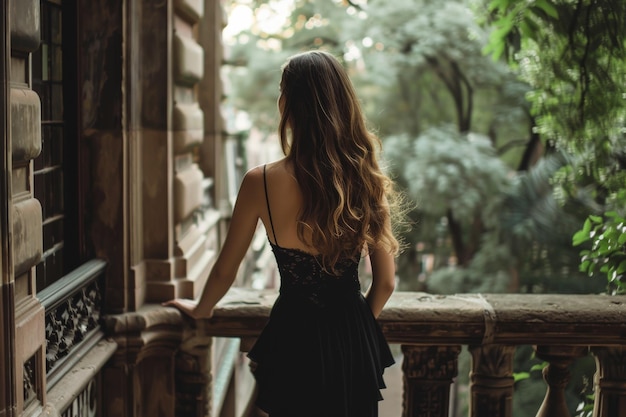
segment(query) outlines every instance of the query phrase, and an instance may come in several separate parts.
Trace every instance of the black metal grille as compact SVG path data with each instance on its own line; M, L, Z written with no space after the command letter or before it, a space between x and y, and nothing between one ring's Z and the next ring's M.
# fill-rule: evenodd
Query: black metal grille
M41 44L39 50L33 53L32 68L33 89L39 94L41 100L42 120L42 152L34 162L34 195L42 204L43 227L43 259L37 266L37 289L40 290L60 278L63 274L64 228L65 215L64 210L64 162L63 154L65 135L63 77L63 25L61 4L43 0L41 4Z

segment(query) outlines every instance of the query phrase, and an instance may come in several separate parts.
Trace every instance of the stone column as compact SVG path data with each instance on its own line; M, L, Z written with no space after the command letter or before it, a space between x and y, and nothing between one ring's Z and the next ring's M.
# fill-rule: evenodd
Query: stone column
M449 413L450 387L458 372L458 356L461 350L461 346L426 346L402 345L402 351L404 355L404 360L402 365L404 390L403 397L403 417L447 417Z
M10 169L3 173L3 178L12 181L3 202L11 212L11 222L2 233L10 233L10 250L5 254L12 259L12 272L14 283L14 299L7 301L9 307L15 306L14 315L15 346L14 369L17 413L22 413L30 407L34 408L45 405L46 380L45 361L44 309L35 296L35 276L34 267L40 260L43 252L42 221L42 211L40 203L33 195L33 161L42 150L41 131L41 102L37 93L31 89L32 81L29 69L30 55L38 49L41 37L40 26L40 2L36 0L10 0L9 5L11 26L10 33L11 62L10 87L10 135L5 137L10 143L6 157L11 159Z
M140 92L141 134L140 154L136 156L141 169L141 194L142 204L140 216L142 223L141 247L143 252L144 278L147 298L154 301L173 298L178 295L172 280L175 276L174 253L174 176L173 139L172 135L173 105L172 43L173 33L173 0L157 2L149 0L139 0L139 8L142 19L140 27L140 51L151 51L142 55L141 69L143 76L138 88Z
M2 377L0 381L0 415L11 417L15 416L17 403L16 394L15 363L15 307L14 303L15 289L11 251L11 241L9 232L11 223L11 172L10 107L9 81L10 65L10 33L9 0L0 0L0 95L4 103L0 106L0 129L2 129L2 147L0 151L1 170L0 175L0 270L1 274L0 285L0 365Z
M212 394L213 380L211 362L212 364L212 338L192 330L183 335L184 339L176 356L176 369L175 373L176 393L176 417L202 417L211 416L212 404Z
M139 339L126 338L124 335L118 334L112 338L118 343L118 349L102 371L102 386L107 388L102 393L102 411L104 416L131 417L141 417L134 412L134 406L136 399L141 397L135 391L133 380L137 358L140 348L140 343Z
M472 370L470 374L471 394L471 416L512 417L512 403L514 387L513 368L513 358L515 351L515 346L492 345L482 345L480 346L470 346L469 350L472 355Z
M86 232L88 241L93 245L96 257L107 261L106 280L104 298L106 312L117 313L135 309L142 302L141 285L135 282L130 273L129 238L130 223L128 205L129 166L133 165L128 156L128 134L124 129L133 123L134 118L129 118L128 106L133 106L128 94L133 91L132 84L126 84L125 60L132 45L126 37L125 3L135 3L119 0L92 0L81 2L77 13L78 29L78 92L83 101L78 105L81 111L78 138L84 148L84 159L89 162L89 179L91 188L86 208L91 215ZM137 29L132 24L128 32Z
M104 326L119 347L114 356L102 371L103 397L103 415L121 417L181 417L176 411L177 399L177 384L175 380L176 357L184 332L188 332L182 321L180 313L172 309L155 306L146 306L137 312L105 317Z
M216 179L215 190L215 200L219 203L220 198L228 198L228 193L225 187L225 175L226 169L224 165L223 150L223 141L225 137L225 122L220 107L224 94L223 85L219 69L222 64L224 54L221 33L226 23L224 19L224 13L220 1L202 0L204 4L205 15L199 24L199 36L198 41L205 51L204 58L205 75L199 84L198 101L204 112L204 121L205 137L201 147L201 167L206 176Z
M205 135L205 107L200 104L200 82L210 74L219 73L219 66L205 68L205 52L199 41L199 26L204 23L204 2L199 0L169 0L161 3L147 0L142 0L142 50L151 52L142 59L143 78L141 84L141 139L142 223L141 246L144 258L141 267L135 268L144 275L147 302L158 302L177 297L193 298L198 296L207 278L216 254L216 224L219 216L211 212L211 201L206 202L206 196L212 183L201 170L200 151ZM211 102L207 104L212 109L219 106L219 102Z

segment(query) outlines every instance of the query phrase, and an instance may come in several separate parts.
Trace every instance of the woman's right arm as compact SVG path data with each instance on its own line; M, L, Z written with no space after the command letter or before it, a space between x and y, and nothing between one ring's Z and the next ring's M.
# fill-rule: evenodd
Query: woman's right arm
M202 293L198 301L185 299L175 299L163 304L175 307L195 319L211 317L215 306L226 293L235 280L239 266L248 249L256 229L259 217L259 199L262 193L259 189L262 185L261 171L257 168L246 173L242 182L233 211L228 231L224 243L216 261L212 268Z

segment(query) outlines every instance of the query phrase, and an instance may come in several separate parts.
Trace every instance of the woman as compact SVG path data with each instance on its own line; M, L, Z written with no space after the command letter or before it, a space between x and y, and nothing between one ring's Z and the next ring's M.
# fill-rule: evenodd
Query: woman
M395 277L394 255L398 252L398 242L393 236L390 215L390 204L393 200L392 182L380 170L376 157L380 141L367 131L358 100L345 70L333 56L320 50L294 55L284 66L280 85L281 93L278 103L280 114L279 134L285 158L273 163L251 169L243 179L226 239L199 301L178 299L167 302L193 318L210 318L215 306L233 283L240 263L249 246L259 219L263 222L279 267L281 278L280 295L273 306L269 321L248 356L253 361L259 390L256 404L272 417L377 417L384 369L395 362L376 320L394 289ZM368 254L372 270L372 282L365 295L361 294L357 270L362 254Z

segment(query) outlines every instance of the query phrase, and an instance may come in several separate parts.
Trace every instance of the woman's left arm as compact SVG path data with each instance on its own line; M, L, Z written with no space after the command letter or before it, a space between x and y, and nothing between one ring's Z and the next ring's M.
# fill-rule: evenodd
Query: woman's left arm
M394 256L384 249L376 248L369 253L372 270L372 283L366 292L365 297L372 311L373 315L377 318L382 311L386 303L393 293L395 286L395 263Z

